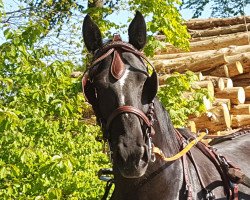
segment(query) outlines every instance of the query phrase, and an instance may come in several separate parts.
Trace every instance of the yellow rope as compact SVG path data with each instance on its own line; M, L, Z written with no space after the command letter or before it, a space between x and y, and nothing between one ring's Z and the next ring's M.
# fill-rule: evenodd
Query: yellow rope
M188 143L184 149L175 155L171 157L165 157L164 152L163 154L162 150L157 147L153 147L153 153L154 153L160 156L164 161L168 162L170 161L174 161L178 159L188 152L193 146L197 144L197 142L203 139L203 137L207 135L207 133L205 132L201 132L203 133L200 133L198 137L190 142L191 143Z

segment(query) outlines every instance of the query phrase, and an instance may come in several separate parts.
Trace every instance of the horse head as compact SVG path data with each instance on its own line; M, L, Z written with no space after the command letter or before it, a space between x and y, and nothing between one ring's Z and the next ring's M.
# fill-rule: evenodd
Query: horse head
M152 115L152 102L157 92L158 83L156 73L153 68L151 76L148 67L144 61L145 57L140 51L146 43L146 26L145 21L141 13L137 12L128 29L129 39L129 43L123 42L119 35L114 35L113 40L103 44L101 33L98 27L92 20L88 14L83 21L83 36L85 45L88 50L93 56L93 62L85 74L83 80L83 88L86 98L92 106L98 121L102 127L103 131L104 137L109 143L112 154L113 166L123 177L130 178L137 178L144 174L151 159L151 153L150 130L152 125L152 121L149 116Z

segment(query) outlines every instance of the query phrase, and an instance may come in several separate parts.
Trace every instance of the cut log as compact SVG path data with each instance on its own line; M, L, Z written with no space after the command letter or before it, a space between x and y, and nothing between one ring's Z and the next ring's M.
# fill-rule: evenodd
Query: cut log
M230 56L227 56L226 58L229 64L230 63L234 63L238 61L242 64L243 67L248 66L250 66L250 52L246 52L248 53L242 53Z
M246 32L248 33L242 33L232 34L214 38L209 40L199 41L190 43L190 51L193 52L209 50L216 50L227 47L231 45L239 45L237 46L244 45L248 45L249 43L248 39L250 36L250 32ZM172 45L168 44L165 45L165 50L160 51L162 52L175 53L180 52L184 52L184 51L177 48Z
M214 97L214 86L212 82L213 81L207 80L203 80L205 81L198 81L192 84L192 88L194 89L198 89L203 88L207 89L208 92L211 97Z
M236 105L231 108L230 113L230 114L235 115L250 115L250 104L238 104L240 105Z
M184 64L183 65L172 70L173 72L177 72L182 73L188 70L195 72L205 71L209 69L215 68L219 66L223 65L227 63L227 61L224 54L220 54L222 55L217 55L209 57L208 59L204 59L188 65Z
M243 88L241 87L234 87L232 88L226 88L222 91L216 92L215 95L216 98L226 98L230 99L231 103L234 104L241 104L245 102L245 92Z
M232 78L234 82L235 81L243 79L250 79L250 72L246 72L248 73L241 74L236 76Z
M212 109L208 112L199 117L191 119L195 122L196 126L197 131L198 130L207 128L210 134L218 131L221 130L225 130L229 128L230 128L231 122L230 115L227 106L224 104L221 105Z
M250 24L238 24L240 25L236 25L224 27L220 27L211 29L195 30L190 30L189 28L189 32L192 38L203 37L208 37L221 35L232 34L232 33L245 32L248 30L250 30Z
M195 73L197 76L199 81L205 80L204 79L204 77L202 73L201 72L197 72Z
M246 126L250 124L250 115L231 115L232 123L232 127L234 128Z
M218 37L211 39L202 41L194 42L190 44L190 51L199 51L212 50L216 50L227 47L231 45L248 45L248 38L250 34L250 33L242 33L238 34L233 34L225 36Z
M243 66L244 72L245 73L246 73L250 72L250 65L248 66Z
M204 80L208 80L212 81L215 91L221 91L225 88L225 84L223 78L215 76L204 76Z
M231 56L242 53L250 52L250 46L249 44L241 46L231 45L224 48L222 48L218 50L209 50L194 52L175 53L169 54L164 54L156 55L152 58L153 60L170 59L174 59L184 57L188 57L192 56L194 57L198 55L207 56L217 55L220 54L224 54L228 56ZM161 53L163 52L159 52L157 53Z
M237 62L233 62L229 64L227 64L228 72L228 77L233 77L243 73L243 67L239 61L235 61Z
M246 100L250 100L250 86L246 86L248 87L244 87L245 94L246 98Z
M205 107L206 111L211 109L212 107L212 102L205 96L203 96L203 104Z
M219 106L220 105L225 104L228 108L229 111L231 108L231 103L230 99L215 98L213 102L212 101L212 106L215 107Z
M209 75L221 77L229 77L229 71L227 65L222 65L218 67L216 67L215 69L211 69L201 72L205 75Z
M200 19L196 19L190 20L186 22L185 23L188 29L193 29L195 30L211 28L223 26L228 26L232 25L241 24L250 23L250 16L239 16L241 17L225 18L218 18Z
M235 81L234 82L234 86L239 87L245 87L250 86L250 79L240 79Z
M193 121L188 121L187 127L191 132L196 133L197 132L195 122Z
M223 78L221 78L223 81L226 89L227 88L232 88L233 87L233 83L232 79L228 78L221 77Z

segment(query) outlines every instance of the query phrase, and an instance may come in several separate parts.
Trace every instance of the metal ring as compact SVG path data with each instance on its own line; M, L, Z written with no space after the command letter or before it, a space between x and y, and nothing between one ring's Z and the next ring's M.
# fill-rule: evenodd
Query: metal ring
M204 129L200 129L198 132L198 134L199 136L201 131L202 132L204 130L204 131L206 134L206 136L209 132L207 128L204 128Z

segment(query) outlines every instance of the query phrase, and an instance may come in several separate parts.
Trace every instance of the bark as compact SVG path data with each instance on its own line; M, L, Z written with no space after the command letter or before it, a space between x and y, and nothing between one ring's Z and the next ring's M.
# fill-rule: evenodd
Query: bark
M250 86L250 79L240 79L235 81L234 82L234 86L239 87L245 87Z
M188 29L193 29L195 30L211 28L223 26L230 26L238 24L244 24L245 22L250 23L250 16L239 16L241 17L225 18L219 18L201 19L196 19L190 20L186 22L185 23Z
M245 31L250 30L250 24L241 24L237 25L229 26L225 27L221 27L209 29L201 30L189 30L190 34L192 38L203 37L207 37L223 35L229 34L243 32L247 32Z
M205 75L209 75L221 77L229 77L229 74L227 65L222 65L218 67L217 66L214 70L213 68L205 71L202 73Z
M244 88L246 99L247 100L249 101L250 99L250 86L246 86L248 87L244 87Z
M195 72L205 71L210 69L215 68L222 65L227 64L227 62L226 58L224 54L219 54L221 55L209 56L208 58L200 60L196 62L188 64L184 64L179 67L176 68L171 71L176 72L182 73L188 70Z
M227 47L231 45L235 45L239 46L244 45L249 45L249 42L250 32L246 32L248 33L239 33L227 35L219 36L221 37L216 37L211 39L194 42L190 43L190 52L194 52L210 50L216 50ZM162 52L171 53L176 53L185 52L169 44L166 44L165 49L160 52L164 53Z

